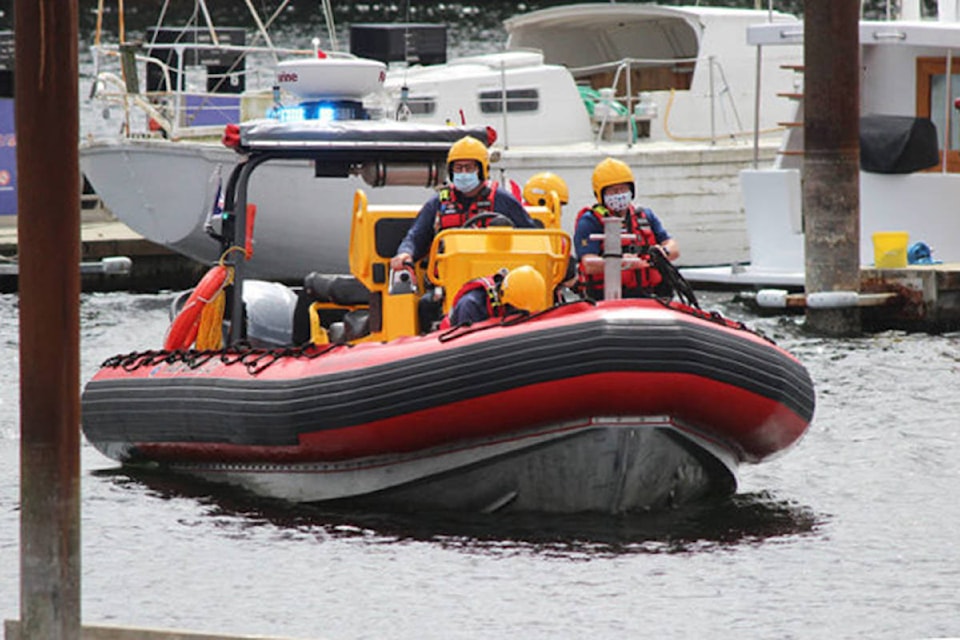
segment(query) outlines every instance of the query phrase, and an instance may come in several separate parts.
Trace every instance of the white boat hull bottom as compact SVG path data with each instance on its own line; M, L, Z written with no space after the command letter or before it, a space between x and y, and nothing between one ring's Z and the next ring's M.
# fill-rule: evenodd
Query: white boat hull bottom
M680 269L681 275L689 282L696 287L710 287L738 289L745 289L761 287L770 287L797 290L803 289L805 277L803 271L757 268L751 265L734 264L725 266L709 267L689 267Z
M395 511L453 510L475 512L507 511L568 513L581 512L618 513L675 506L711 496L732 494L736 489L736 458L732 453L665 418L601 419L544 427L518 434L452 445L414 453L319 464L210 464L171 465L171 470L212 481L240 486L259 496L294 502L337 502L346 505Z

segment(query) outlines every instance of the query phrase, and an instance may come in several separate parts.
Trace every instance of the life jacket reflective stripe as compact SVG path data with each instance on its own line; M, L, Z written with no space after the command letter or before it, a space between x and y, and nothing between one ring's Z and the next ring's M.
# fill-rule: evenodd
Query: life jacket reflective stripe
M657 245L656 239L647 220L646 210L642 208L638 211L631 205L623 219L623 233L636 236L633 240L621 239L623 254L636 254L643 253L644 249ZM621 270L622 296L627 297L637 297L650 293L662 280L662 275L655 269L649 267ZM603 299L604 291L604 282L603 273L587 274L581 263L578 267L578 281L584 293L597 300ZM598 205L582 209L578 214L574 229L578 226L582 216L590 214L602 225L604 215L610 215L604 207ZM601 239L601 256L603 252L603 243Z
M462 286L456 294L451 304L451 313L444 317L441 322L440 329L445 329L451 327L450 315L452 314L453 310L464 295L471 291L481 289L485 290L486 294L485 298L488 318L493 317L499 317L503 315L503 306L500 301L500 287L498 281L491 277L481 277L469 281Z
M439 191L439 206L435 222L435 230L438 232L446 229L462 227L465 222L479 213L493 212L496 192L498 184L492 181L488 181L481 190L468 208L464 209L462 202L457 200L456 190L448 186L443 188ZM482 221L476 226L485 228L488 222Z

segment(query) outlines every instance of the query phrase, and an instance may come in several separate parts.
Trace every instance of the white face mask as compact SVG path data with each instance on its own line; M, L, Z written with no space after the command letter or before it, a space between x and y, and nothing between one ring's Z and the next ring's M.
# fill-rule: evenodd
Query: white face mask
M609 210L616 212L622 212L627 210L631 202L631 195L628 191L615 194L606 194L603 196L604 204Z
M479 177L477 172L466 172L462 173L453 173L453 183L456 189L462 192L467 193L472 191L480 185Z

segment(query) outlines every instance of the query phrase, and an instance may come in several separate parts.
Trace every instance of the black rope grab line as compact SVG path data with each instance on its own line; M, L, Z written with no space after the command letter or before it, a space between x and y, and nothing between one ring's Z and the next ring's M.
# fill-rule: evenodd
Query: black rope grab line
M318 349L311 342L296 347L258 348L243 344L216 350L151 350L117 355L107 359L101 364L101 368L121 368L129 372L145 367L161 364L183 363L193 370L213 360L219 360L223 365L243 364L251 375L256 375L283 358L298 358L313 359L328 353L338 346L351 346L332 344Z

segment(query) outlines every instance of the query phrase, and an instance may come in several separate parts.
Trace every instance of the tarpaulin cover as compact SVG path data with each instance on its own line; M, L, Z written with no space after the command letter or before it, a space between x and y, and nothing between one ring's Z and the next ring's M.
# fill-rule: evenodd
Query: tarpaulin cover
M896 174L913 172L935 166L940 162L937 130L931 119L906 116L882 115L866 115L860 119L860 164L864 171Z

